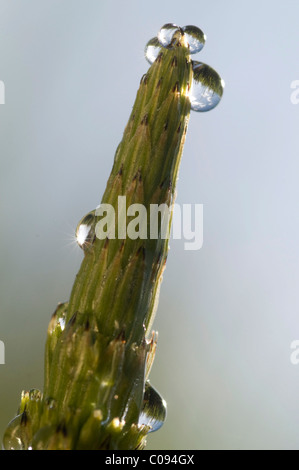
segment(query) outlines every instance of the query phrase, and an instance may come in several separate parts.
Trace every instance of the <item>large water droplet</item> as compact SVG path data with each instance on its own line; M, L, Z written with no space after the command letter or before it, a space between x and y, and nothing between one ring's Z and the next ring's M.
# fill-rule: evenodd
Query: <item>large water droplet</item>
M145 47L145 57L147 61L151 64L156 60L161 50L161 45L157 37L155 37L148 41L148 42Z
M190 54L194 54L199 52L200 51L201 51L205 44L206 38L206 37L202 30L197 27L192 25L189 25L182 28L182 29L185 35L185 37L189 45Z
M76 234L75 234L78 245L83 249L89 248L92 243L93 243L95 236L95 222L96 218L95 214L95 210L93 210L82 218L78 224L76 230Z
M14 418L8 425L5 432L3 439L3 446L4 450L27 450L28 446L28 439L26 429L26 425L24 421L24 414L22 413Z
M194 61L192 62L193 70L193 79L189 95L192 110L200 112L206 112L216 107L220 101L223 95L224 83L220 76L214 69L207 65L199 62Z
M176 31L180 30L180 27L174 24L170 23L163 25L158 34L157 36L160 43L163 47L168 47L171 43L174 35Z
M167 406L165 401L157 391L151 386L149 382L146 382L145 386L145 390L143 404L143 408L140 414L138 424L139 426L144 425L149 426L150 428L149 432L154 432L161 428L166 418L167 410Z

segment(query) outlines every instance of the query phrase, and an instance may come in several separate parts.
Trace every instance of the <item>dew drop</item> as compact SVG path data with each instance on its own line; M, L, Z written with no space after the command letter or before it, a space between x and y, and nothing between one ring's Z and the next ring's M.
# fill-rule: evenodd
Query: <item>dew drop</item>
M148 42L145 47L145 57L147 61L151 64L156 60L161 50L161 45L157 37L155 37L148 41Z
M219 75L214 69L207 65L199 62L194 61L192 62L193 72L193 78L189 96L191 104L191 109L198 112L205 112L211 110L217 106L222 98L224 86L224 82Z
M26 427L23 422L22 418L24 414L20 414L13 419L8 425L5 432L3 439L3 446L4 450L27 450L27 441L28 441L26 433Z
M92 243L94 239L95 235L95 210L93 210L83 217L78 224L76 230L76 234L75 234L78 245L83 249L88 248Z
M68 304L67 302L65 303L59 303L52 317L48 327L48 334L51 335L55 334L58 335L65 329L66 318L67 312Z
M140 414L138 424L140 426L145 425L150 427L149 432L154 432L161 428L166 418L167 410L167 406L165 401L157 391L151 386L149 382L146 382L145 386L145 390L143 404L143 408Z
M163 47L167 47L171 44L174 34L181 28L176 25L171 23L170 23L163 25L158 34L157 36L160 43Z
M66 315L64 313L64 316L62 316L58 319L58 323L61 330L62 331L64 331L65 327L65 319Z
M202 30L195 26L189 25L182 28L182 29L185 35L185 37L189 45L189 48L190 54L194 54L200 52L204 46L205 45L206 37Z

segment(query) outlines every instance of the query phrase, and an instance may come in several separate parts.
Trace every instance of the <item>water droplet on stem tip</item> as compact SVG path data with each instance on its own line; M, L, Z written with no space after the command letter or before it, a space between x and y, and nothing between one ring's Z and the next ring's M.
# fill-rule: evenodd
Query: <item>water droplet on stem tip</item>
M180 27L174 24L170 23L163 25L158 34L157 36L160 43L163 47L168 47L171 43L174 35L177 31L181 29Z
M145 47L145 57L147 61L151 64L153 64L157 58L161 50L161 46L162 47L157 37L155 37L148 41L148 42Z
M198 112L203 112L210 111L218 105L223 95L224 83L218 73L211 67L203 63L194 61L192 62L193 72L193 78L189 96L191 104L191 109Z
M189 26L184 26L182 29L185 35L185 37L189 45L189 48L190 54L194 54L200 52L204 46L206 40L206 36L201 29L197 27L192 25L187 25Z

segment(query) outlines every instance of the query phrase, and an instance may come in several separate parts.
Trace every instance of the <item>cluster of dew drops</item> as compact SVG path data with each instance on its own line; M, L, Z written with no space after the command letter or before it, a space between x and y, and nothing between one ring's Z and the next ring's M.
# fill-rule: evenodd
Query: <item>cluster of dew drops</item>
M148 431L149 433L157 431L161 428L165 421L167 413L167 406L165 401L156 389L150 385L148 380L145 385L145 389L142 409L138 421L138 427L148 426L149 430ZM26 414L23 412L17 416L9 423L4 435L2 450L32 450L36 447L31 441L31 433L30 422L26 421ZM52 435L52 428L46 427L40 430L37 435L38 439L34 436L33 440L42 441L38 443L41 445L43 439L45 443L46 443ZM23 392L31 400L35 400L39 401L41 398L41 391L33 389L28 392ZM45 406L49 409L55 408L57 405L54 399L47 399L44 406Z
M224 82L216 71L208 65L197 61L192 61L193 74L193 78L189 93L189 97L191 104L191 109L198 112L204 112L209 111L216 107L222 98L224 86ZM145 50L145 57L150 64L154 63L163 48L169 48L173 47L173 40L175 33L180 32L184 36L189 46L189 51L192 55L201 51L205 44L206 37L202 30L195 26L189 25L182 28L172 23L168 23L161 28L156 37L152 38L146 45ZM79 246L84 250L88 249L92 245L95 235L95 227L96 211L92 211L82 218L78 224L76 230L76 240Z
M218 105L223 95L224 82L216 71L208 65L197 61L192 61L193 75L193 79L189 95L192 110L199 112L203 112L210 111ZM173 41L174 35L178 32L185 36L186 41L189 45L189 51L192 55L201 51L205 44L206 37L202 30L195 26L190 25L182 27L169 23L163 26L155 37L148 41L145 48L145 57L150 64L154 63L163 48L169 48L173 47Z

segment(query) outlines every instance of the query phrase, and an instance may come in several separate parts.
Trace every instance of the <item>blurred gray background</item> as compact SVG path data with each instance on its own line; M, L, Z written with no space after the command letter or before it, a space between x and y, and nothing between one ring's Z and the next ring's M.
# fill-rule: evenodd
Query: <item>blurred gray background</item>
M115 150L120 140L134 101L140 78L148 67L143 55L144 44L167 22L197 25L207 34L206 46L196 58L213 66L226 81L224 97L218 108L207 114L192 113L178 183L178 203L204 204L204 247L199 251L184 251L184 241L172 241L155 326L159 333L159 345L150 380L168 401L168 418L163 428L148 438L148 449L299 449L299 367L290 364L291 342L299 338L299 184L299 105L290 104L291 82L299 78L299 3L295 1L191 0L187 3L176 0L143 2L137 1L63 0L0 0L0 78L6 85L6 105L0 105L0 338L6 346L6 365L0 365L0 434L16 411L22 389L43 387L43 355L47 325L58 301L68 300L72 284L82 258L81 250L74 244L74 230L80 218L99 203L112 165Z

